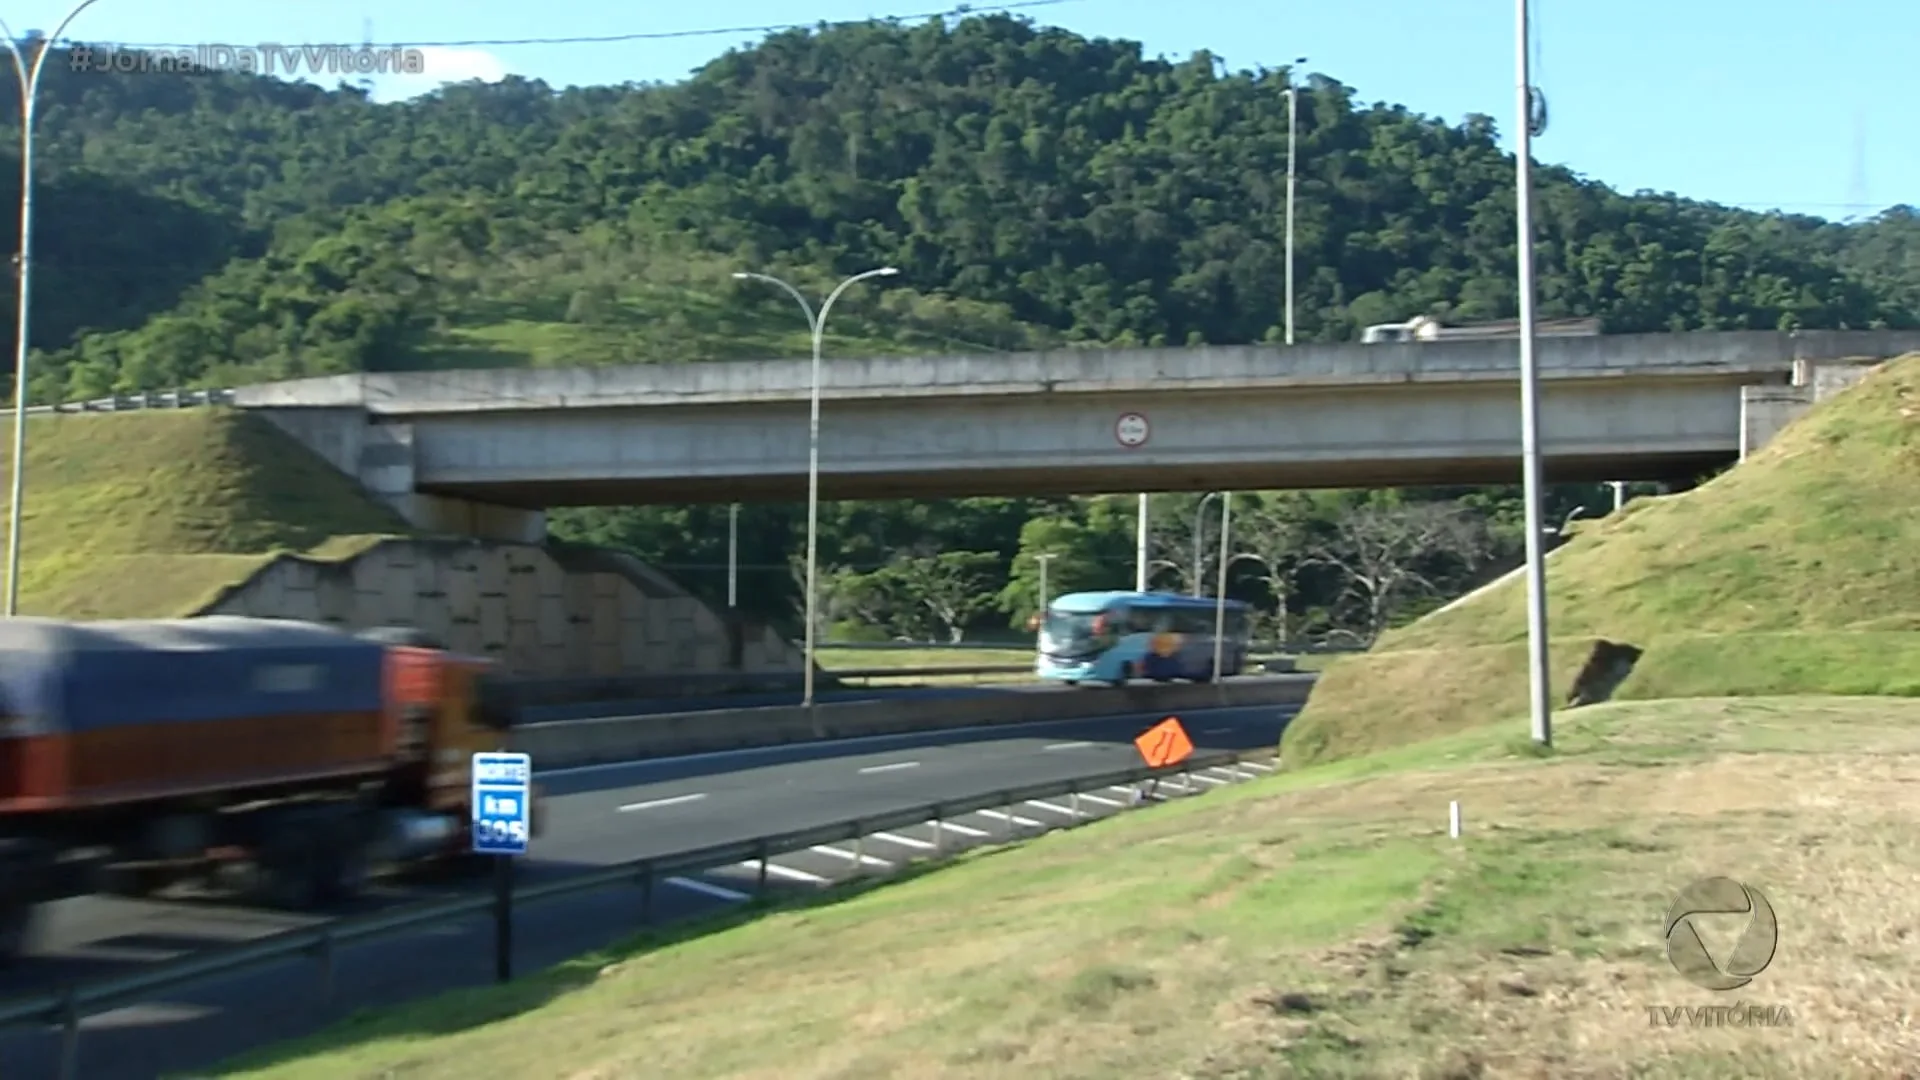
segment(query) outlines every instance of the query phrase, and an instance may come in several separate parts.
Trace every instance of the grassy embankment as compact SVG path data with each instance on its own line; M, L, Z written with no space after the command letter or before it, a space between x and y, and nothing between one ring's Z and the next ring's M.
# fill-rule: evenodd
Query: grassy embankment
M20 603L22 614L77 618L168 617L188 614L283 551L308 552L319 558L346 558L379 534L405 533L400 519L363 496L351 481L259 418L220 408L119 414L37 417L28 420ZM10 441L0 447L0 473L11 468Z
M1920 809L1910 793L1920 746L1920 701L1803 698L1604 704L1568 715L1554 757L1515 756L1502 729L1480 728L1410 747L1289 773L962 860L958 865L834 902L643 939L498 988L475 989L364 1018L208 1074L266 1080L493 1075L574 1078L1074 1077L1516 1077L1857 1078L1895 1076L1920 1050L1901 1004L1920 990L1920 959L1905 936L1920 919L1920 898L1907 885L1920 870ZM1677 888L1713 873L1750 878L1767 891L1783 930L1773 965L1744 991L1718 995L1683 982L1664 959L1661 920ZM1738 1004L1787 1009L1790 1027L1649 1027L1648 1008ZM1468 833L1457 843L1445 835L1448 800L1463 801ZM1738 928L1712 924L1702 935L1723 956Z
M1791 694L1920 695L1920 355L1882 365L1859 386L1822 403L1752 458L1688 494L1636 500L1603 521L1593 522L1546 564L1555 695L1562 700L1596 640L1630 644L1645 651L1614 700ZM1282 747L1290 764L1319 761L1406 742L1526 713L1525 581L1515 579L1383 637L1369 654L1332 663Z

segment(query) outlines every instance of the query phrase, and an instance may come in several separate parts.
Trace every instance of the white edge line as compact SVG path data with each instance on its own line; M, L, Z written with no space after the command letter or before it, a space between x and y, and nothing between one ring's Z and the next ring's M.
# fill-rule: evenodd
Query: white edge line
M628 812L677 805L704 799L708 796L704 793L693 793L685 795L667 797L635 803L622 805L617 809L621 812Z
M874 838L903 846L921 850L931 850L936 846L931 843L903 836L889 832L877 832L872 834Z
M817 853L835 856L851 861L856 861L861 864L891 867L892 863L864 853L859 853L856 858L856 853L831 845L813 845L809 850Z
M1045 822L1029 819L1016 814L1009 814L1000 810L984 809L977 812L1018 825L1030 827L1045 827Z
M981 837L987 837L993 835L986 831L977 829L950 821L941 821L938 826L943 830L950 830L964 836ZM934 823L930 821L926 823L930 828Z
M822 876L788 867L770 861L764 864L768 875L811 884L827 884L830 879ZM737 865L758 872L762 864L755 860L747 860Z
M671 877L664 879L666 884L704 894L715 898L732 902L744 902L752 898L749 895L699 880L680 877Z

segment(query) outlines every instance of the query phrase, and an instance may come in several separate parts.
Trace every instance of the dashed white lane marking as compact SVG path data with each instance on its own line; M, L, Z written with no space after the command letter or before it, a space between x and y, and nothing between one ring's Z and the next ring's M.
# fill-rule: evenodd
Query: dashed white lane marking
M1027 800L1027 805L1050 811L1077 820L1081 815L1072 808L1040 800Z
M1082 800L1091 802L1101 805L1116 808L1124 808L1127 804L1120 801L1083 793L1080 797Z
M767 862L765 866L766 873L770 876L813 884L825 884L830 880L824 877L784 866L777 863ZM761 865L757 860L747 860L737 865L755 872L759 872Z
M1043 750L1050 751L1074 749L1088 747L1094 745L1091 741L1072 741L1056 743L1045 746Z
M750 895L701 881L682 877L671 877L664 879L666 884L696 892L725 901L734 902L743 902L750 899Z
M1273 766L1265 763L1252 761L1245 761L1238 763L1239 767L1252 769L1262 773L1273 771Z
M877 832L871 835L877 839L907 847L924 850L932 850L935 846L931 843L889 832Z
M951 821L943 821L938 823L938 827L943 830L950 830L964 836L977 837L986 837L991 835L990 833ZM935 826L935 822L930 821L924 824L930 827Z
M886 867L893 866L888 861L863 853L857 853L830 845L813 845L809 850L817 853L834 856L850 861L856 861L862 864Z
M662 798L635 803L622 805L617 809L621 812L628 812L677 805L704 799L708 796L704 793L693 793L684 795Z
M916 761L907 761L859 768L858 772L862 774L873 774L919 767L920 763Z
M1223 779L1218 777L1210 776L1204 773L1195 773L1190 775L1192 779L1204 781L1210 784L1221 785L1232 783L1230 779Z
M991 809L978 811L981 814L1026 827L1044 827L1044 823L1017 815Z

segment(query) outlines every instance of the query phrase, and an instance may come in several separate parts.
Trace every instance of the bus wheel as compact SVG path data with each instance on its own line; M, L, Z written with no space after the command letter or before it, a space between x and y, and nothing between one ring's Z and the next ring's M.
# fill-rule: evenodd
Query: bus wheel
M1074 687L1079 685L1079 680L1062 680L1065 686Z

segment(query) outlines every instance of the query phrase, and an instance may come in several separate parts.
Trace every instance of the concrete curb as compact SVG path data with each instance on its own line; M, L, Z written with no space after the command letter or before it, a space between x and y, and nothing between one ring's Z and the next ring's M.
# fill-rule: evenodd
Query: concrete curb
M989 726L1185 710L1304 703L1316 679L1310 674L1234 679L1221 684L1190 684L1071 689L929 700L878 700L816 705L811 711L798 705L609 717L531 724L513 731L512 748L529 753L543 770L854 737L928 732L951 728Z

